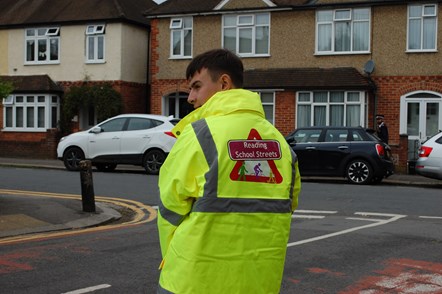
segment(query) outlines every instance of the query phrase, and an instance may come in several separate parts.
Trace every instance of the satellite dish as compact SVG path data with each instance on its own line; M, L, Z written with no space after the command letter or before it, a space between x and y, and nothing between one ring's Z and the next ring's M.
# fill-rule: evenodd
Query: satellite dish
M368 60L364 66L364 72L369 75L374 71L375 64L374 63L372 60Z

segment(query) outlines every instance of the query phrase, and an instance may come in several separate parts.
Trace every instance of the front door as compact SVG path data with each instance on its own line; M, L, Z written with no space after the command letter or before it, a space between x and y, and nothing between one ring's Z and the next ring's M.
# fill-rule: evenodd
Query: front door
M401 105L401 133L405 133L408 135L409 145L409 159L416 159L418 149L421 143L425 141L442 129L442 97L435 94L427 93L417 93L403 98Z

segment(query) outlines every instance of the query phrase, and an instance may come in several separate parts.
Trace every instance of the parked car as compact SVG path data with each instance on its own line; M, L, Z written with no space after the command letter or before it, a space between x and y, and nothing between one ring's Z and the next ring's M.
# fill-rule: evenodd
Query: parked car
M419 149L418 154L419 157L416 162L415 169L416 173L423 176L436 179L442 180L442 131L437 134L433 136L423 143Z
M116 168L118 164L129 164L143 166L147 173L152 174L158 174L160 168L175 142L176 138L172 135L171 130L180 119L165 116L145 114L123 114L108 119L102 122L88 130L74 133L62 138L59 143L57 149L57 157L64 162L66 169L73 171L79 170L79 161L86 159L91 160L92 164L100 171L112 171Z
M307 127L297 129L285 138L298 156L299 168L301 176L345 177L350 183L361 184L379 183L394 172L394 166L391 156L391 151L390 147L369 131L361 127L333 127L326 126L322 127Z

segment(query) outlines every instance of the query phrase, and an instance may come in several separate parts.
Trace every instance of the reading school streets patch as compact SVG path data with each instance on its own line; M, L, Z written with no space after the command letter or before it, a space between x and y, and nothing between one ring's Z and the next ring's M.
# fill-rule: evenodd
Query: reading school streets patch
M281 151L279 142L275 140L263 140L256 129L251 129L247 139L245 140L232 140L228 142L229 155L232 161L237 161L230 175L231 180L236 181L261 182L276 184L281 183L283 179L276 166L273 160L277 160L281 159Z

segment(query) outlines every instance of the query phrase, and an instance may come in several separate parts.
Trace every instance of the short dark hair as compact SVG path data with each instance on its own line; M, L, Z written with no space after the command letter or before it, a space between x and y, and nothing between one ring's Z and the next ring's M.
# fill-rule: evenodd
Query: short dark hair
M186 70L186 79L189 80L192 78L195 73L200 72L203 68L207 68L211 77L214 82L223 74L228 74L230 77L235 87L239 88L243 88L243 75L244 69L243 64L241 60L237 55L230 51L225 49L213 49L197 56L191 61Z

